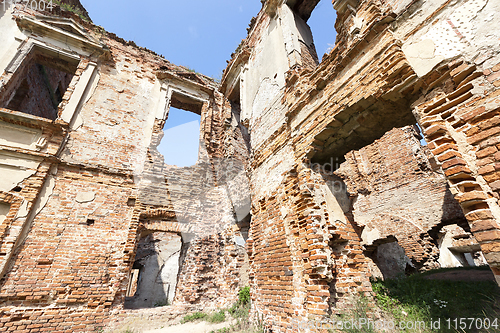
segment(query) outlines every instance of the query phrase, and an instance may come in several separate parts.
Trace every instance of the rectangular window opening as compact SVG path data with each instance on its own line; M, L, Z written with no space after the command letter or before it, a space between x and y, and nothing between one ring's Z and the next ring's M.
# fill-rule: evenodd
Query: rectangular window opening
M0 99L0 107L52 120L56 119L58 115L58 107L76 72L79 61L36 46L35 46L25 57L9 81L2 99Z
M200 132L201 114L203 106L203 101L184 95L173 92L171 99L171 104L163 131L164 135L157 149L163 155L165 164L180 167L187 167L195 165L198 160L200 145Z

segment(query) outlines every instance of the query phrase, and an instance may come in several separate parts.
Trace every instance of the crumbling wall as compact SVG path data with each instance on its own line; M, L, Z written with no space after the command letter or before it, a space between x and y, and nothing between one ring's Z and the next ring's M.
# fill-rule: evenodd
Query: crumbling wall
M353 215L357 225L363 228L362 244L368 252L373 251L379 245L396 240L410 259L414 269L431 268L439 267L438 259L439 255L437 240L437 233L432 231L451 224L460 224L468 227L465 217L458 202L454 199L444 176L427 147L421 145L418 138L419 135L414 127L394 128L372 144L357 151L351 151L346 156L346 160L335 173L343 178L347 186L353 205Z
M2 180L1 207L2 274L0 289L0 319L7 331L49 329L76 332L94 331L108 324L112 314L123 309L139 242L142 236L152 232L177 233L185 242L181 265L185 264L174 291L182 306L213 307L223 304L227 306L236 300L240 275L247 279L243 232L235 224L238 220L236 210L240 211L242 222L248 215L248 198L233 187L245 184L247 148L236 120L227 126L229 136L224 135L224 120L233 118L231 104L216 90L217 84L208 78L172 64L150 51L138 47L102 30L68 12L64 14L67 18L47 15L41 19L32 10L12 6L0 19L12 34L2 37L6 47L0 55L2 69L0 99L7 99L6 94L25 73L26 56L34 49L41 50L57 65L68 59L75 62L75 74L57 109L55 120L7 109L0 109L2 133L1 161L19 168L8 181ZM155 150L171 104L198 108L202 116L199 163L193 168L212 181L205 185L206 177L194 183L195 176L185 169L164 165L162 156ZM226 164L221 159L239 160L236 174L221 175ZM210 281L193 291L188 289L192 278ZM194 276L189 272L192 266L208 266L217 263L213 270L194 269ZM213 252L200 246L205 238L214 244ZM187 213L177 208L189 202ZM194 191L204 200L192 200ZM174 300L174 292L168 291L169 299ZM200 184L214 187L205 193L205 188ZM187 96L188 100L175 100L179 96ZM57 77L49 73L49 83ZM144 291L139 284L137 291L143 295ZM63 33L59 26L67 27Z
M177 290L175 302L197 311L213 310L230 306L238 300L236 291L246 286L248 279L245 273L248 269L248 259L245 259L246 255L244 244L241 240L240 232L236 227L231 230L227 230L221 233L192 240L187 248L185 256L182 262L182 268L179 275L179 286Z
M467 242L478 242L492 270L496 272L498 206L496 188L496 137L498 50L496 41L498 33L486 34L490 19L486 12L498 12L498 4L490 1L432 2L383 1L338 1L332 3L337 11L336 29L338 33L336 46L315 69L294 60L288 32L296 25L289 12L304 18L315 6L317 1L267 1L251 27L248 37L231 59L220 87L227 97L234 95L236 77L241 76L240 88L242 123L249 127L251 148L252 220L249 243L254 313L263 317L273 331L282 332L295 329L296 321L308 321L310 316L328 316L348 293L371 290L366 282L369 261L363 251L370 251L382 242L394 245L396 239L402 247L394 250L394 256L400 256L403 269L406 264L402 248L415 268L436 267L439 256L438 242L444 225L459 223L467 233ZM342 177L353 201L351 206L332 189L328 195L328 184L340 180L324 167L333 160L341 163L346 160L336 174ZM299 215L290 220L300 220L303 213L307 239L302 243L301 234L286 223L288 210ZM392 130L417 123L423 128L429 148L421 148L411 130ZM261 74L258 83L251 75L275 72L274 81ZM267 45L271 38L285 40L285 45ZM293 196L300 205L289 209ZM342 258L351 271L341 269ZM265 65L259 60L264 54L269 60ZM337 257L333 249L339 249L342 257ZM403 235L401 226L411 231ZM285 48L286 57L282 55L280 47Z
M478 252L477 244L496 276L500 276L499 240L498 102L498 31L492 31L488 13L499 12L498 3L489 0L448 2L368 1L335 0L337 44L317 65L312 35L306 23L318 0L296 1L267 1L251 25L248 37L232 57L219 88L211 79L174 65L151 52L124 41L65 11L66 18L36 16L34 12L12 7L0 17L2 52L0 59L0 101L11 101L13 87L19 87L27 57L33 48L77 62L75 74L59 105L55 121L5 108L0 109L1 170L10 176L0 182L2 277L0 281L0 319L8 331L48 329L79 331L95 330L123 307L141 238L151 232L178 233L184 242L174 302L189 308L227 306L236 300L236 290L248 281L252 288L252 313L261 317L273 332L295 331L307 320L324 318L348 305L350 294L361 292L369 295L370 250L381 261L374 247L388 248L398 261L398 269L406 269L407 257L416 268L435 267L440 246L456 251ZM165 165L157 149L170 106L195 109L201 116L199 160L192 168L177 168ZM397 129L419 122L430 150L420 146L412 128ZM331 160L343 163L337 171Z

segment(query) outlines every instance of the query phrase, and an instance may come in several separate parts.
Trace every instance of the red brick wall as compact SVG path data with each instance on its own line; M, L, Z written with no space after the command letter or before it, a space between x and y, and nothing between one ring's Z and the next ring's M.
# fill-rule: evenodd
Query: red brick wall
M377 238L363 245L368 247L378 240L378 244L391 237L395 237L417 269L438 267L437 259L439 255L437 244L437 233L442 226L449 224L468 225L460 206L450 191L445 177L427 147L421 146L416 129L412 126L393 129L372 144L356 151L352 151L346 155L346 160L335 173L343 178L354 203L353 212L356 223L368 231L379 233ZM433 235L428 234L435 229Z
M498 131L500 104L497 76L500 65L482 69L479 64L469 64L460 59L436 70L433 76L429 77L431 86L433 81L439 82L414 104L416 112L431 150L441 164L447 178L456 191L455 197L461 205L472 230L482 249L484 255L496 275L500 275L499 239L500 235L497 215L499 194L496 183L500 178L497 166L496 154L500 131ZM483 87L483 93L475 93L473 87Z

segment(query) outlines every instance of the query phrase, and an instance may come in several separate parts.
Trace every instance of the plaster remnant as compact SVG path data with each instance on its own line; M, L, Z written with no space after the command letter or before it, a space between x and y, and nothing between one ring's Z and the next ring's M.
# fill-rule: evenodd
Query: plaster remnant
M79 192L77 195L75 200L79 203L86 203L94 201L96 197L96 193L94 192Z

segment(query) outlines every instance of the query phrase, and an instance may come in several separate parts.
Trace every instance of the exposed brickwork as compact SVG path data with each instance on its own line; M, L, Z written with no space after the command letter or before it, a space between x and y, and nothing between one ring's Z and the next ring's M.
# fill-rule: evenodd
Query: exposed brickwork
M140 238L149 233L168 232L182 238L182 254L173 307L160 314L153 311L152 316L171 318L183 311L228 306L236 300L238 288L250 283L253 315L261 317L272 332L296 332L301 323L315 318L322 319L350 306L349 299L358 292L370 296L370 254L380 243L397 241L416 270L437 267L439 233L445 229L455 246L475 252L478 244L500 282L500 229L499 225L500 173L499 104L500 64L492 58L499 51L478 36L447 58L437 51L446 42L431 39L433 47L414 53L428 28L437 27L454 9L455 3L416 2L420 15L407 15L408 1L333 1L338 14L335 26L338 32L336 46L318 65L313 43L306 46L303 41L313 39L296 25L305 23L318 1L299 1L293 9L276 1L264 1L262 10L252 22L248 36L229 63L220 86L211 79L172 64L152 52L103 31L67 11L61 14L76 21L62 20L56 15L44 24L34 13L17 7L13 16L0 17L1 23L23 32L8 38L8 57L14 57L0 78L1 171L9 176L0 182L0 265L0 331L33 332L87 332L109 325L119 328L129 313L142 319L143 311L127 312L123 308ZM158 149L170 104L201 114L199 159L195 166L182 168L166 165ZM41 88L48 83L34 75L33 61L72 75L72 79L49 70L47 74L49 87L64 80L57 118L48 112L53 97ZM56 22L73 25L84 32L62 41ZM23 82L28 76L29 88L40 93L22 102ZM421 148L414 127L417 121L429 146ZM62 52L73 55L74 64L64 63L53 56ZM328 163L339 160L340 168Z
M425 29L446 17L442 10L451 5L447 2L430 6L404 1L361 1L354 5L345 1L335 1L337 40L335 47L313 71L307 65L291 67L285 74L284 91L276 92L268 105L259 111L259 101L255 101L248 117L253 152L251 159L253 197L251 239L249 245L252 273L254 311L265 318L274 332L293 332L292 320L306 321L313 316L325 316L350 293L371 289L365 282L369 274L365 255L380 243L398 240L417 269L438 267L438 233L444 226L458 224L468 233L463 247L480 245L489 263L496 270L498 193L496 155L499 148L496 131L498 66L483 67L486 60L491 65L492 53L479 57L467 53L472 60L450 59L424 71L421 65L425 61L412 54L405 44L407 39L422 40ZM229 87L233 75L243 68L242 99L255 97L255 90L247 87L254 74L260 71L260 54L265 53L265 43L272 38L266 29L274 23L274 15L283 15L273 1L266 1L240 52L233 56L222 83L222 92ZM324 165L342 159L346 161L336 173L345 181L349 196L356 199L353 205L331 186L327 191L328 183L345 187ZM392 129L417 123L423 128L429 148L421 148L412 130ZM341 258L334 256L338 238L350 270L338 269ZM411 5L426 12L422 18L413 20L402 14ZM302 219L311 240L306 243L293 225ZM342 282L333 283L336 273ZM285 50L289 40L284 35ZM318 269L323 273L313 274Z
M1 225L2 279L0 289L1 331L34 332L48 330L56 332L89 332L108 325L110 316L123 308L131 269L135 261L137 244L144 232L174 232L185 237L183 264L176 290L177 303L187 309L199 309L230 305L236 300L238 289L244 286L248 262L244 248L241 244L242 232L237 225L233 205L244 206L244 196L228 198L234 173L224 173L228 160L238 161L233 171L245 173L248 151L243 132L236 120L229 102L216 90L217 85L210 79L174 65L149 51L130 45L111 34L98 36L106 49L76 61L72 81L64 81L62 101L55 122L45 113L35 113L32 104L20 109L26 113L1 108L1 122L33 131L44 139L23 148L14 144L1 150L39 161L33 173L1 194L1 204L11 207ZM161 132L167 118L156 112L162 102L160 86L168 83L206 99L201 108L201 141L204 151L197 166L185 169L164 165L163 158L155 148L161 140ZM8 100L33 68L28 57L23 58L20 52L20 71L3 73L1 100ZM89 38L96 37L97 28L72 16L88 30ZM199 202L189 199L196 196L204 199L205 211L193 210ZM48 70L47 75L50 84L59 80L59 73ZM70 121L66 115L69 107L78 107ZM160 179L149 186L142 181L154 177ZM183 212L177 209L189 202L191 211ZM18 8L17 15L33 15ZM47 99L36 104L52 106ZM97 68L93 75L87 74L93 65ZM38 89L37 85L30 81L30 89ZM72 101L75 97L82 98L82 103ZM50 43L49 36L46 47L57 48Z
M442 163L443 170L453 186L458 192L455 196L460 203L490 265L497 266L499 263L494 244L499 240L496 233L498 226L497 222L488 223L488 218L492 217L490 209L498 206L499 193L495 183L498 179L496 166L497 160L495 156L498 142L498 131L495 129L498 123L499 100L497 87L492 84L495 80L495 67L482 70L475 65L468 64L461 60L457 60L446 68L442 68L443 73L439 80L441 84L432 92L433 98L422 103L416 103L416 109L421 118L421 122L431 150ZM480 95L475 95L472 89L476 86L485 86L485 91Z
M468 227L464 214L449 189L445 178L427 147L421 146L414 127L391 130L380 139L358 151L352 151L346 156L346 160L335 173L345 180L350 195L355 201L353 212L355 219L360 226L364 227L364 247L369 249L384 242L389 242L395 237L417 269L438 267L437 258L439 254L437 243L437 232L445 225L458 223Z

